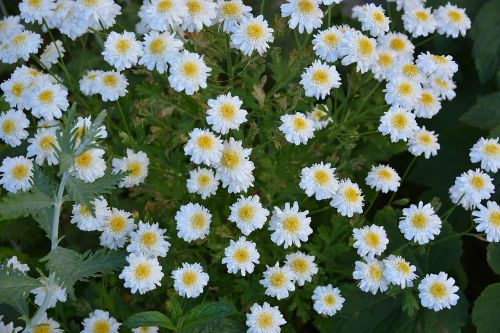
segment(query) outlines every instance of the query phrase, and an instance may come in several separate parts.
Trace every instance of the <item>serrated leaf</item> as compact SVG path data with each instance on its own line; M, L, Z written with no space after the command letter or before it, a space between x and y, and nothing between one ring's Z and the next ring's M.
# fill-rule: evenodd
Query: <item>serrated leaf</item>
M487 130L491 129L500 123L500 108L497 106L500 105L500 92L490 94L486 95L479 98L474 106L473 106L465 113L460 117L460 120L465 123L472 126Z
M124 325L129 328L134 328L146 326L154 326L171 329L175 331L176 327L170 319L165 315L160 312L156 311L149 311L147 312L143 312L134 314L128 318L124 321Z
M185 329L181 329L181 333L241 333L246 332L246 327L242 324L230 318L214 318L214 319L206 321L198 325L191 328Z
M31 214L35 214L41 210L53 206L53 199L47 195L38 191L33 192L22 192L15 194L8 194L0 203L0 219L8 219L20 217L25 217Z
M228 316L232 311L232 306L221 302L211 302L198 305L192 309L179 319L180 327L184 329L192 328L202 324L207 321L216 318L223 318Z
M496 283L488 286L475 301L472 313L472 321L477 328L477 333L490 333L499 331L500 323L500 316L498 315L500 306L500 283Z
M500 243L489 243L487 249L487 259L488 263L492 269L496 274L500 275Z
M35 289L41 285L39 281L17 270L4 266L0 268L0 304L10 304L16 307L27 298L31 290Z

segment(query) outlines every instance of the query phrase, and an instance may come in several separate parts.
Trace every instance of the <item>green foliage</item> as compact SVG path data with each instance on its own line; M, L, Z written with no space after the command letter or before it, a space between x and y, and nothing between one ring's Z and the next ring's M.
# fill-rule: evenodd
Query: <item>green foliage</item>
M51 207L53 204L53 199L40 191L36 191L30 192L22 192L15 194L8 194L0 203L0 219L9 219L28 216L31 214L36 214L45 208Z
M136 313L131 316L124 321L124 325L129 328L135 328L145 326L155 326L170 329L175 331L176 327L168 317L161 313L157 311L149 311L145 312Z
M497 314L500 307L500 283L496 283L488 286L481 294L475 303L472 313L472 320L478 329L478 333L489 333L498 332L500 327L500 316Z
M496 92L491 94L480 97L472 108L460 117L461 121L469 125L477 127L483 129L487 130L491 129L496 126L500 123L500 110L497 105L500 105L500 92Z
M230 333L245 332L244 328L236 322L228 317L234 309L231 306L227 304L219 302L210 302L197 305L179 319L177 326L181 332L190 333L204 333L215 332Z
M0 304L9 304L15 306L22 304L28 296L31 290L35 289L41 285L39 281L31 277L20 271L3 266L0 269Z
M487 259L488 263L492 269L496 274L500 275L500 243L489 243L487 249Z

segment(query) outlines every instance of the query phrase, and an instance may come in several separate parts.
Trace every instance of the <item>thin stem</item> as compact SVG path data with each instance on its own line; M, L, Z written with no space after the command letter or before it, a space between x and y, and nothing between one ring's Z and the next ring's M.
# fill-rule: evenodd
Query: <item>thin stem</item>
M2 0L0 0L0 9L2 13L2 15L4 18L8 16L8 13L4 4L4 1Z
M362 215L363 216L365 216L369 212L379 195L379 192L375 192L374 196L372 198L370 203L368 207L364 212Z
M418 47L423 45L431 41L437 37L439 35L435 34L425 39L420 42L415 44L415 47Z
M324 211L328 210L334 207L331 206L326 206L322 208L311 212L308 214L311 215Z
M117 99L116 103L118 107L118 109L125 127L127 133L130 139L132 139L132 136L128 126L127 121L126 119L122 108L121 105Z
M401 185L404 181L410 170L415 162L417 158L418 157L414 156L404 173L401 179L400 183ZM394 191L389 201L389 206L391 205L394 199L397 192L398 191Z
M442 218L443 222L447 221L447 220L451 215L456 208L460 205L460 201L461 201L465 194L464 192L455 205L450 208L443 214Z
M229 83L232 88L233 86L233 69L231 57L230 39L229 34L226 39L226 44L227 64L227 74Z

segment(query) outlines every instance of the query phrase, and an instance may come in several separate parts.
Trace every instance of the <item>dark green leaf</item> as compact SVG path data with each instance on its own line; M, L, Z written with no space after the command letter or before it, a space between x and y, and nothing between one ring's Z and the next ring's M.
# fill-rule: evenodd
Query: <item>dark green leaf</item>
M192 309L179 319L180 326L184 329L191 328L202 324L209 320L216 318L223 318L228 316L232 311L232 306L221 302L211 302L198 305Z
M205 321L196 326L186 329L181 329L181 333L241 333L246 332L246 327L241 323L229 318L216 318L214 319Z
M470 108L467 112L460 117L461 121L469 125L488 130L491 129L500 123L500 108L497 106L500 105L500 92L496 92L488 95L483 96L479 98L474 106Z
M154 326L171 329L171 330L175 330L176 328L175 326L169 318L163 314L157 311L149 311L147 312L143 312L134 314L125 320L124 325L129 328L134 328L146 326Z
M17 304L21 304L28 296L31 290L40 286L41 285L39 281L17 270L8 268L4 266L0 268L0 304L7 303L19 308Z
M499 314L500 304L500 283L496 283L488 286L476 300L472 313L472 321L477 328L477 333L492 333L500 331L500 318Z
M0 203L0 219L8 219L20 217L25 217L31 214L34 214L45 208L53 206L53 199L42 192L36 191L34 192L23 192L15 194L8 194Z
M487 248L487 260L489 264L492 269L496 274L500 275L500 243L490 243Z

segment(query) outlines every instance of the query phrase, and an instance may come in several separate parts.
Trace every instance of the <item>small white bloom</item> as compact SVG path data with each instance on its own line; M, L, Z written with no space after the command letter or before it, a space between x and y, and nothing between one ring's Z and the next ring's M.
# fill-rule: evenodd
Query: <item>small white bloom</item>
M289 291L294 291L295 289L294 281L295 275L288 266L280 267L278 262L273 266L266 266L266 271L264 271L262 280L260 280L260 284L266 287L265 294L272 297L276 297L278 300L289 297Z
M98 84L99 79L104 72L100 70L89 70L83 75L81 80L79 82L80 91L86 96L89 96L98 93L99 89Z
M47 68L49 69L60 60L58 59L64 57L65 50L63 46L63 43L59 40L54 41L56 42L52 42L47 45L43 52L40 56L40 60L43 65Z
M247 236L253 231L257 229L261 229L264 225L270 212L263 207L258 196L254 195L255 196L245 197L241 196L235 203L230 206L231 213L228 220L235 223L242 233Z
M88 183L92 182L101 177L105 175L106 165L103 156L105 152L103 149L97 148L92 148L82 153L75 158L73 166L70 169L71 173L76 177Z
M33 115L38 118L44 118L47 120L59 119L62 115L62 111L66 111L69 107L69 103L67 98L68 94L67 90L62 86L58 84L54 84L42 81L40 84L32 90L28 92L26 98L29 102L27 104L31 109Z
M0 332L5 333L18 333L22 331L24 329L21 327L14 327L14 323L12 322L7 323L9 324L5 324L2 319L3 319L3 315L0 315Z
M376 54L375 60L372 65L370 70L374 73L374 78L380 81L392 77L397 58L395 54L391 50L384 48L380 48L376 50Z
M390 32L382 36L379 36L378 42L378 46L382 48L390 50L395 53L397 57L401 59L408 58L412 58L415 46L411 43L407 36L402 33Z
M459 297L456 293L459 289L455 284L455 280L447 275L444 271L437 274L428 274L423 278L418 287L420 300L423 307L433 310L437 312L445 308L449 309L453 306L457 304Z
M36 54L42 42L42 37L38 34L28 30L24 30L14 35L8 40L3 43L2 48L7 45L7 49L1 60L5 63L12 64L16 62L20 59L28 61L31 54Z
M445 35L448 37L456 38L460 35L465 36L467 30L471 28L471 21L465 12L465 9L452 5L448 2L446 5L438 7L435 11L435 15L437 23L437 33Z
M374 189L383 193L387 193L390 191L396 192L399 187L401 178L393 168L387 165L380 165L376 166L372 166L365 180L367 185Z
M21 18L27 23L35 23L42 24L44 18L53 15L53 11L55 7L55 3L54 0L22 0L19 4L19 9Z
M310 167L303 168L301 172L301 179L299 185L300 188L304 190L309 197L315 196L316 200L331 199L336 191L338 190L339 185L335 173L335 168L332 168L330 163L324 164L321 162L318 164L314 164Z
M219 184L218 180L215 177L213 170L205 168L198 168L197 169L190 171L190 176L187 182L187 188L189 193L195 193L200 195L203 200L215 194L218 188Z
M28 143L30 143L27 149L27 157L35 157L35 162L39 165L43 165L46 159L48 165L57 165L59 162L56 151L59 147L56 136L57 128L51 127L53 128L43 128L39 129L33 138L28 139Z
M184 151L187 156L191 156L190 161L199 164L204 164L208 166L216 165L221 160L223 146L222 141L209 130L203 130L195 127L189 134L189 139L184 148Z
M337 209L338 213L343 216L352 217L356 213L363 213L363 196L361 190L358 185L354 183L348 179L344 179L339 182L339 189L334 195L330 203L331 206Z
M438 135L433 132L435 131L429 131L423 125L422 128L417 128L412 134L409 138L408 143L408 151L415 156L419 156L423 154L427 160L430 156L435 156L440 148L440 144L438 142Z
M254 270L255 264L259 264L259 258L260 256L256 248L256 243L249 241L247 241L245 237L240 237L236 242L230 239L230 245L224 249L224 257L221 263L226 265L229 273L235 274L239 271L243 277L247 273L251 274Z
M296 253L287 254L285 264L285 266L288 266L295 276L294 279L298 286L303 286L307 282L311 282L313 277L318 271L318 267L314 261L315 257L301 252L294 252Z
M396 142L400 140L407 141L413 134L418 128L416 123L414 114L409 111L409 110L396 105L393 106L387 111L384 114L380 119L380 124L378 130L384 135L390 135L391 142Z
M262 306L256 303L252 305L250 309L250 313L246 313L246 324L248 327L247 333L277 333L281 332L280 326L284 325L286 322L281 313L278 306L271 307L266 301Z
M375 39L367 37L357 30L353 30L344 34L344 40L340 49L340 52L345 55L341 62L344 66L346 66L356 62L356 71L362 73L367 72L376 60L377 55L376 48L377 44Z
M0 40L4 41L24 30L24 26L20 23L20 16L8 16L0 20Z
M130 172L120 183L118 186L128 188L138 185L144 181L148 174L149 160L145 152L140 151L136 153L132 149L127 149L127 156L120 159L114 158L112 161L113 171L114 173L123 172Z
M55 307L57 302L66 302L67 298L66 288L61 287L59 284L53 284L52 287L50 297L48 301L47 308L51 308ZM48 279L45 277L41 277L39 282L43 285L30 291L35 295L34 303L40 307L44 302L47 292Z
M178 292L180 296L188 298L193 298L197 297L202 293L204 288L208 283L209 279L209 275L203 271L203 267L198 263L191 264L183 263L181 267L178 268L172 272L172 277L174 280L174 289Z
M216 166L216 177L222 181L222 185L225 189L227 186L229 193L247 192L248 188L253 186L254 177L252 173L255 167L253 162L248 159L252 151L252 148L243 148L241 141L237 141L233 138L231 138L223 143L222 154L218 164Z
M420 84L402 76L398 76L400 77L393 78L389 80L384 90L385 94L385 101L389 104L393 106L398 106L404 108L413 109L415 106L422 89Z
M245 5L242 0L217 0L218 8L217 23L222 24L223 31L228 33L233 32L237 29L237 25L245 18L249 18L252 16L251 11L251 7Z
M91 231L102 230L104 226L106 216L109 214L109 210L107 200L102 197L94 199L93 203L94 209L93 216L86 204L77 204L73 205L71 218L70 222L77 225L78 228L83 231Z
M405 30L407 31L415 38L422 36L425 37L433 33L436 29L437 22L430 8L426 8L422 6L418 6L404 11L402 18Z
M102 53L104 60L114 67L119 71L129 68L137 64L139 57L143 56L142 46L140 42L136 40L135 33L126 31L119 33L113 31L108 35L104 45L104 49Z
M426 75L432 75L435 77L440 77L445 79L450 78L458 71L458 66L454 60L452 56L448 55L445 56L432 54L429 52L418 54L416 62L417 67Z
M65 333L63 332L65 331L60 328L60 324L51 318L48 318L46 313L44 313L38 322L33 328L28 327L22 332L31 333L38 333L42 332L53 333Z
M132 331L134 333L158 333L159 329L158 327L154 326L139 326L141 327L133 328Z
M175 215L175 219L178 231L177 236L188 242L199 239L204 239L208 235L212 216L207 208L196 203L194 204L190 203L186 205L182 205Z
M103 72L97 77L96 88L96 92L100 94L103 101L115 101L122 97L126 95L127 91L128 82L124 74L120 73L116 71L106 71L108 72Z
M225 95L220 95L215 99L209 99L207 103L209 106L206 119L208 124L211 125L214 131L222 134L227 134L232 129L237 129L242 123L246 122L247 110L241 109L242 103L241 99L237 96L232 96L230 92Z
M130 243L126 248L128 252L143 255L149 258L164 257L166 256L170 246L170 243L165 238L164 234L166 230L159 227L158 223L149 224L139 221L137 230L132 231L130 234Z
M128 237L135 227L134 221L131 214L128 212L114 208L110 208L104 217L104 222L102 228L102 233L100 237L100 245L106 247L110 249L115 249L123 247Z
M413 280L418 277L415 273L416 267L408 262L400 256L391 255L383 260L385 269L384 270L384 275L387 281L391 284L397 285L404 289L407 287L413 287Z
M264 19L262 15L255 17L243 18L240 24L236 27L231 35L231 46L241 50L245 55L250 56L254 50L260 55L264 54L269 47L268 43L272 43L274 39L273 34L274 30L268 26L268 22Z
M144 8L139 14L148 24L153 30L161 31L161 32L174 29L181 25L184 17L188 14L188 9L185 2L182 0L153 0L145 3Z
M387 245L389 242L385 229L381 226L373 225L365 226L361 228L353 228L353 234L354 242L353 246L357 251L358 255L362 257L371 259L375 256L380 256L387 247Z
M33 168L33 164L32 160L27 158L23 156L19 156L15 157L7 157L2 161L2 165L0 167L0 183L8 192L15 193L19 191L28 191L32 186Z
M477 208L479 209L474 211L473 210L472 215L476 224L477 224L476 229L479 232L486 232L486 239L490 242L500 242L500 207L497 203L492 201L488 201L485 206L479 204Z
M207 78L212 69L205 65L203 57L196 53L192 53L187 51L183 51L176 57L175 57L171 64L170 73L168 80L171 86L175 91L180 92L184 91L188 95L192 95L201 88L207 88Z
M84 319L82 325L83 323L83 329L81 333L99 333L103 332L112 333L118 333L121 324L114 318L109 315L109 312L97 309L93 312L89 314L89 317Z
M320 314L328 316L332 316L342 309L345 299L341 295L339 288L333 288L331 284L326 285L328 286L317 286L314 290L312 297L312 299L314 302L313 307L316 312Z
M298 26L299 33L303 33L304 29L308 33L312 33L313 30L320 27L322 23L323 13L319 7L319 3L314 0L287 0L287 3L285 3L280 6L281 10L281 17L290 17L289 24L290 29L294 29Z
M390 19L385 16L385 12L381 5L378 6L372 3L363 5L363 10L359 14L358 20L362 23L362 30L369 31L371 36L376 37L384 34L389 31L389 27Z
M314 122L304 114L298 112L294 114L287 114L280 117L282 123L278 129L285 134L285 140L296 145L303 144L307 144L308 140L314 137Z
M100 30L102 25L105 29L112 27L116 22L115 18L121 13L121 7L112 0L77 0L78 10L77 16L81 18L86 17L89 25L95 29Z
M328 115L328 106L326 105L316 105L313 109L313 110L307 113L307 117L313 121L314 123L314 128L315 130L319 130L325 128L329 123L333 122L332 118Z
M438 97L432 90L428 89L423 89L420 93L419 97L418 97L414 106L414 112L416 117L428 118L429 119L435 116L441 109L441 103Z
M431 75L425 85L427 87L434 91L436 95L437 95L442 99L448 100L452 100L456 95L455 91L456 85L452 79L448 78L442 78L438 76Z
M321 31L314 35L313 44L313 49L315 53L319 58L328 62L333 62L340 58L341 58L340 46L343 38L344 38L344 34L339 27L334 26Z
M436 235L439 235L441 231L441 220L430 204L425 204L421 201L416 205L412 204L409 208L405 208L402 212L403 215L400 219L399 228L406 240L413 241L420 245L425 244L434 239Z
M182 20L182 24L180 27L181 30L191 32L197 31L201 31L204 26L208 27L212 25L217 17L217 13L216 9L217 7L216 3L211 0L184 0L187 8L187 15L184 16Z
M0 139L12 147L20 146L22 140L26 139L28 136L28 131L26 131L30 123L23 111L11 109L11 110L4 112L0 113Z
M353 273L353 278L358 281L359 279L358 286L361 290L365 292L369 292L375 295L378 291L383 292L388 289L388 282L384 276L384 266L383 262L376 259L368 259L365 261L355 261L355 269Z
M5 264L6 266L12 269L17 270L23 273L25 273L29 271L30 269L28 265L26 264L21 263L18 259L17 256L13 256L7 260ZM1 315L0 318L1 320ZM0 331L1 333L1 329Z
M292 206L288 201L283 210L275 206L269 224L269 230L274 232L271 235L271 240L278 245L283 245L285 249L293 245L300 247L302 242L307 242L310 234L314 231L310 228L311 218L306 216L310 211L299 211L299 207L297 202L294 202Z
M152 31L144 36L143 47L143 55L139 60L138 64L146 66L147 69L151 71L156 68L157 71L161 74L165 73L168 67L167 63L173 61L174 59L179 53L183 46L183 42L175 38L175 34L166 32L160 33L157 31Z
M497 138L485 139L481 137L478 142L474 144L470 151L469 155L472 163L481 163L481 168L488 172L496 173L500 168L500 144L498 143L499 139L497 136Z
M311 66L307 67L301 77L300 84L304 87L306 96L310 97L314 97L317 99L324 99L330 93L333 88L337 88L341 86L340 77L335 66L330 66L316 59Z
M130 288L132 293L138 293L143 294L149 291L156 289L157 286L161 286L161 280L164 276L157 258L152 258L139 254L131 253L126 259L129 266L125 266L118 278L125 280L124 287L126 288Z
M454 184L449 190L451 199L453 203L460 203L464 209L469 210L480 204L482 200L488 200L495 191L492 178L481 170L477 169L475 170L469 170L463 173L458 177L456 179Z

